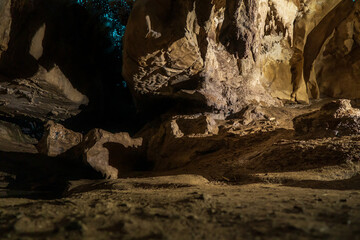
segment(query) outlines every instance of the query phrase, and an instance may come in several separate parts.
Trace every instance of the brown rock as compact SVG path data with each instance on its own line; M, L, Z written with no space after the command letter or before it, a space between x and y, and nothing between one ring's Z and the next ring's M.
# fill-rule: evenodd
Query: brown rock
M160 97L195 99L219 110L237 112L249 103L268 105L279 105L278 99L308 104L309 98L317 98L322 94L339 98L359 98L358 69L358 50L355 46L358 41L359 21L357 14L360 2L334 0L324 1L247 0L221 1L201 1L195 0L177 1L163 0L155 2L149 0L136 2L131 14L124 39L124 57L123 74L133 90L138 106L143 107Z
M142 146L142 138L131 138L127 132L113 134L101 129L92 129L84 138L84 142L82 143L83 149L83 157L85 162L86 162L97 171L101 172L106 178L113 179L117 179L119 174L120 173L132 170L141 153L140 147Z
M153 129L146 131L142 134L147 141L147 160L153 163L155 170L166 170L180 167L185 165L191 161L192 157L196 156L198 152L203 152L212 151L222 146L222 142L214 138L217 134L219 130L216 121L212 115L182 115L180 116L174 116L162 122L159 128Z
M248 103L257 102L270 105L280 103L271 96L287 99L291 98L292 90L289 58L293 55L288 39L292 40L292 32L293 22L297 13L297 5L287 1L275 1L261 5L258 1L248 0L241 4L237 1L199 1L194 0L178 1L161 0L163 1L136 1L129 20L124 39L124 56L123 75L132 87L140 108L149 99L156 97L179 97L187 99L196 99L218 109L236 111ZM157 37L150 37L153 30L158 33ZM271 84L275 81L280 81L280 84Z
M340 98L355 99L360 98L360 83L358 80L360 77L360 49L357 47L360 43L360 18L358 14L360 10L360 2L356 1L354 7L352 1L343 1L342 5L347 5L347 8L339 9L335 9L332 18L329 19L327 24L323 24L322 28L331 27L329 33L324 40L323 45L319 48L318 55L315 56L312 64L305 69L309 72L309 81L311 85L312 92L319 92L328 96L336 98ZM317 39L319 34L323 34L319 31L320 27L320 23L316 30L317 34L313 33L313 38ZM338 24L334 26L335 22Z
M319 138L323 137L340 136L344 136L360 134L360 110L351 107L350 100L337 100L323 106L320 110L309 114L302 115L297 117L293 120L295 129L298 134L302 135L306 135L313 136Z
M187 136L206 135L213 134L217 134L218 132L218 127L214 118L209 115L198 114L196 115L186 115L174 116L171 121L171 126L173 134L178 137Z
M4 0L0 2L0 59L1 57L3 52L7 50L9 41L10 39L10 28L12 21L10 7L11 9L11 0Z
M73 147L81 143L83 137L81 133L74 132L57 123L55 123L52 121L48 121L46 125L44 134L37 147L40 153L46 154L46 155L54 157L66 152Z

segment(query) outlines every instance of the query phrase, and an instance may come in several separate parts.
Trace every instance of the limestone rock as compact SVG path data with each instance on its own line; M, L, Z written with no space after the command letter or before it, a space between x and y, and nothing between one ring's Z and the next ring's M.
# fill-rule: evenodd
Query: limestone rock
M9 41L10 41L10 28L12 21L10 7L11 9L11 0L4 0L0 2L0 59L1 57L3 52L7 50Z
M12 117L25 116L38 119L45 121L49 119L56 120L65 120L82 112L79 108L81 104L88 102L88 98L84 95L77 91L59 69L55 67L56 68L48 72L42 68L33 76L26 79L19 78L11 80L10 78L5 77L0 74L0 111Z
M297 117L293 120L294 122L294 127L297 133L301 135L306 135L313 136L318 138L322 137L341 136L346 136L360 134L360 110L355 108L351 108L350 100L343 100L337 100L325 105L318 111L308 114Z
M74 132L57 123L55 123L52 121L48 121L46 125L44 134L37 147L39 150L39 152L47 155L53 157L57 156L65 152L81 143L83 137L81 133Z
M308 69L312 92L318 92L334 98L340 98L355 99L360 98L360 84L359 80L360 74L360 52L358 47L360 44L360 19L359 15L360 7L360 2L356 0L355 6L351 6L344 10L350 13L339 17L339 14L333 17L338 19L336 27L334 26L324 40L324 43L319 50L319 53L313 61L313 65ZM344 1L349 5L351 2ZM337 13L341 10L340 9L336 9ZM334 25L333 21L330 25Z
M139 106L146 100L155 96L172 97L179 97L204 101L209 106L226 111L237 111L252 101L267 105L275 105L280 103L276 98L291 100L294 88L291 79L291 65L294 21L300 9L291 1L255 1L251 0L241 1L198 1L194 0L180 1L174 1L162 0L155 3L151 1L140 1L136 2L130 17L124 40L124 58L123 75L133 88ZM151 19L151 28L162 34L158 39L146 37L150 28L149 22L145 19ZM305 96L298 96L297 101L308 102L304 83L301 91L305 92Z
M84 161L86 162L97 171L101 172L105 178L113 179L117 179L119 174L122 172L132 170L132 168L136 163L140 155L140 148L142 145L142 138L131 138L127 132L113 134L101 129L93 129L84 137L84 141L82 144Z
M357 41L357 13L360 2L333 0L309 0L291 1L285 0L203 1L195 0L177 1L163 0L155 1L136 1L130 17L124 39L124 56L123 75L130 85L140 108L157 104L156 99L163 98L181 98L199 101L218 110L226 112L237 112L250 103L266 105L279 105L279 100L308 103L310 98L318 98L322 94L338 97L358 98L356 47L353 43ZM316 60L320 54L327 57L323 60ZM339 73L331 76L334 69ZM336 53L344 50L347 53ZM342 81L335 81L341 77ZM340 41L342 45L336 43Z

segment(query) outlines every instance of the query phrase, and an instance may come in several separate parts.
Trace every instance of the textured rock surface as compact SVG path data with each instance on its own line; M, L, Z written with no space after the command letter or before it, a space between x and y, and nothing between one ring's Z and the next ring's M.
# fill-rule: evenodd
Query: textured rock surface
M334 19L336 19L337 27L331 29L324 40L324 43L319 50L319 55L315 56L314 57L312 68L304 69L309 71L310 82L316 87L310 92L317 92L336 98L342 98L355 99L360 98L360 83L359 79L360 75L360 60L359 58L360 54L359 50L360 42L360 19L359 15L360 7L360 2L356 1L355 6L347 9L335 9L337 13L341 11L350 13L340 16L335 13L332 20L330 18L331 24L327 24L334 27ZM317 38L314 32L314 38Z
M77 146L81 142L83 137L81 133L74 132L57 123L55 123L52 121L48 121L45 127L44 135L37 145L39 152L45 154L49 156L54 157L66 152L73 147Z
M84 138L84 142L82 144L84 161L86 162L97 171L101 172L105 178L114 179L118 178L119 173L128 171L132 169L136 163L137 159L141 154L140 149L142 145L142 138L131 138L128 133L119 133L113 134L100 129L94 129L87 134Z
M35 144L37 143L37 140L28 136L28 135L23 134L20 127L14 124L2 121L0 121L0 151L9 152L20 152L33 153L37 153L37 151L34 145Z
M11 0L4 0L0 2L0 59L2 54L2 53L7 50L9 41L10 39L10 30L12 21L10 9L11 5Z
M19 78L12 80L8 78L0 76L0 111L11 117L18 116L27 116L43 120L50 119L64 120L80 113L79 106L83 103L88 103L87 97L83 95L73 88L69 81L61 72L57 67L56 67L48 72L43 68L37 73L33 77L25 79Z
M346 136L351 135L355 135L360 134L360 109L352 108L349 100L338 100L325 105L320 109L321 110L312 113L300 116L294 119L294 128L298 134L308 134L314 137Z
M320 61L328 70L336 68L339 73L350 67L356 75L346 75L344 80L335 82L352 82L341 87L327 77L326 72L323 77L313 80L310 76L313 63L324 45L334 30L347 46L355 51L356 47L352 47L356 34L356 14L359 2L337 0L325 1L308 0L304 1L269 0L256 1L250 0L238 1L173 1L163 0L161 1L137 1L130 17L124 41L124 59L123 74L132 87L139 106L146 106L149 99L156 99L156 96L192 99L205 102L208 106L227 111L237 111L251 102L272 105L278 104L278 99L307 103L310 97L316 98L323 94L339 97L349 97L356 98L359 91L353 90L359 88L356 73L356 65L349 66L349 60L342 60L343 64L334 66L341 57L330 57L335 60ZM335 47L328 54L333 56L337 49L346 49L341 47ZM343 78L339 74L331 78ZM356 57L350 57L352 62L356 61ZM331 94L332 90L339 94Z
M360 152L359 144L357 140L360 133L359 118L360 110L351 107L349 100L340 100L332 102L322 100L310 106L278 107L268 107L250 106L242 111L225 119L215 115L207 117L212 117L212 124L207 126L208 130L215 126L216 132L209 131L205 134L199 117L194 119L194 115L165 118L158 123L150 124L138 135L144 137L147 150L147 160L152 162L156 171L191 172L196 173L204 171L207 177L220 178L228 173L237 174L269 172L285 171L316 169L323 165L336 166L350 164L345 171L357 172L359 168Z
M142 136L146 139L147 151L147 160L153 163L156 170L172 169L183 165L189 162L192 156L195 156L197 152L205 152L217 147L223 146L217 141L204 141L204 139L217 134L219 130L216 121L212 115L185 115L183 116L174 116L163 121L159 127L150 125L143 130L139 135Z

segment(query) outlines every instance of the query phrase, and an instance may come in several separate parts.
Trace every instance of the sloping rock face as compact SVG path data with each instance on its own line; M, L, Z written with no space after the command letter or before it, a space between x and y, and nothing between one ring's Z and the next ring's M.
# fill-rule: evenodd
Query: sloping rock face
M140 107L157 104L155 100L162 97L180 98L197 100L219 110L235 112L250 103L259 103L265 105L277 105L282 100L307 103L310 97L318 98L322 94L327 94L332 91L338 91L338 94L328 94L337 97L348 95L347 91L352 92L351 98L357 97L354 90L339 91L335 84L326 84L329 89L325 87L326 77L311 80L310 75L313 64L324 45L330 45L326 40L334 30L346 41L347 46L355 51L356 46L352 47L352 36L356 36L356 31L347 29L356 29L354 21L359 3L351 1L332 0L328 1L302 0L298 1L278 0L253 0L203 1L195 0L177 1L161 0L155 1L145 0L136 2L129 20L124 40L124 56L123 75L131 86ZM337 56L329 69L335 67L340 73L344 67L334 66ZM333 47L330 53L331 57L338 47ZM327 67L330 60L320 62ZM357 82L353 74L350 81ZM354 82L350 87L359 87ZM357 69L353 66L348 68Z

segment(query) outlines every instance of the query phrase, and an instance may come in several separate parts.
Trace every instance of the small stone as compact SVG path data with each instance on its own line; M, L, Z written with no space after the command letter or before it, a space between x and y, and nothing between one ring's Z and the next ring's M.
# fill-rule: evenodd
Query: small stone
M42 153L52 157L54 157L66 152L68 150L77 145L81 142L83 137L81 133L78 133L65 128L65 127L60 124L56 123L52 121L48 121L45 126L45 130L44 134L37 147L40 153Z

